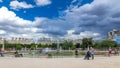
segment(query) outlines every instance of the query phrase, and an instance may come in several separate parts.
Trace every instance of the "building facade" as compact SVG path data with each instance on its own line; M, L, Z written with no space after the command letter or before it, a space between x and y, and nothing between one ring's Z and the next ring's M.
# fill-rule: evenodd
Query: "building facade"
M82 39L73 39L75 40L70 39L66 39L62 38L64 39L60 39L46 38L39 38L36 43L37 44L46 44L59 43L64 43L66 41L70 41L74 43L74 44L79 43L81 44L82 43ZM13 37L9 39L5 38L2 38L1 36L0 40L0 44L8 43L11 44L28 44L35 43L35 40L34 39L26 38L21 38Z
M0 40L0 44L8 43L11 44L29 44L34 43L34 40L33 39L25 38L21 38L13 37L9 39L5 38L2 38L1 36Z
M120 38L120 30L114 30L116 29L113 30L109 32L108 33L108 38L109 40L113 40L117 38Z
M81 44L82 43L82 39L76 39L74 40L70 39L66 39L62 38L64 39L59 39L47 38L39 38L38 40L38 44L46 44L59 43L64 43L66 41L70 41L74 43L74 44L79 43Z

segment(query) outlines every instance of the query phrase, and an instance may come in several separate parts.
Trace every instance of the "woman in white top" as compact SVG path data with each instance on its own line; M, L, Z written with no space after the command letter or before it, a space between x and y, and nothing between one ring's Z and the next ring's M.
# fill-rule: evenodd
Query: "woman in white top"
M91 47L91 51L90 49L92 60L94 59L94 50L95 52L94 48Z

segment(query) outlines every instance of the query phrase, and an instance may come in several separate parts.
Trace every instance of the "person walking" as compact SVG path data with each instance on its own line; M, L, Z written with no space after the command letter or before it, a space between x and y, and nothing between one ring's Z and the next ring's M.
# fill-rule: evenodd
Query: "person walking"
M75 56L77 59L78 55L78 51L79 50L75 49Z
M108 55L110 58L112 51L112 49L110 47L108 51Z
M0 49L0 56L3 57L4 57L4 51Z
M90 50L91 54L92 60L94 59L94 50L95 52L94 48L91 47L91 52Z
M89 60L91 56L91 53L89 49L88 49L85 56L84 60Z

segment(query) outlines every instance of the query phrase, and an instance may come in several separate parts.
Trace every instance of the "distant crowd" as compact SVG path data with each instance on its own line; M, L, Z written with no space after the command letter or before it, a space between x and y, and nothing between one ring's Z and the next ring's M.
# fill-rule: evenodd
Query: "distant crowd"
M90 60L90 59L94 60L95 49L92 47L89 48L89 46L85 54L84 59L85 60ZM110 56L109 57L113 55L119 55L119 49L115 48L109 48L107 54L106 52L106 56ZM24 57L24 55L18 51L17 50L14 52L14 56L17 57ZM41 54L41 51L43 51L43 53L47 55L48 53L51 49L47 48L44 48L46 49L40 50L40 52ZM2 50L0 50L0 56L3 57L5 56L5 52ZM75 56L78 57L79 55L78 49L75 49Z

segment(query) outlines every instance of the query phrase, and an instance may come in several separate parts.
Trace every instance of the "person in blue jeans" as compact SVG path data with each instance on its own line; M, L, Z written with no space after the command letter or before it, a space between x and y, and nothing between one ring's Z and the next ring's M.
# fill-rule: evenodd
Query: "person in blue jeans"
M91 54L89 50L86 52L86 54L84 60L89 60L91 56Z
M94 59L94 50L95 52L94 48L91 47L91 51L90 49L92 60Z

